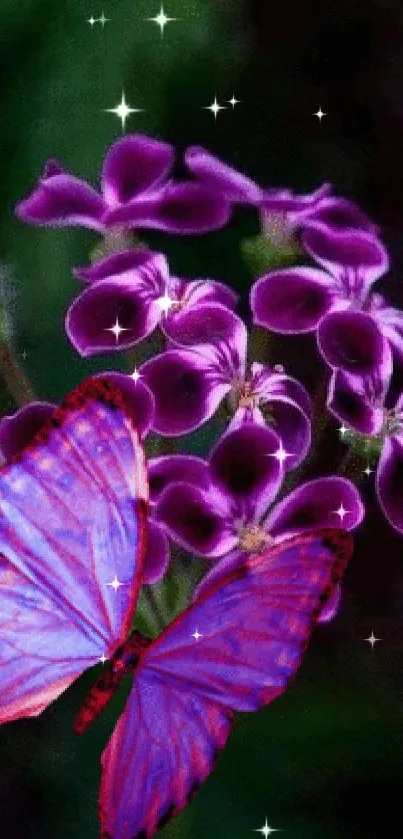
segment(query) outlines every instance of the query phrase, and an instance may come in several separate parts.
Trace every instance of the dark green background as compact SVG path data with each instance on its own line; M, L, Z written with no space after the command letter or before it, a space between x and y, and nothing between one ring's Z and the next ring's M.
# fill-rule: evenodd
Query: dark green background
M86 361L77 357L62 332L65 310L79 286L70 275L72 266L86 263L98 237L81 229L48 230L21 225L13 216L13 205L32 189L47 157L56 157L71 170L96 183L104 149L121 134L118 118L101 110L118 104L123 86L128 104L148 111L128 118L127 131L139 130L175 143L180 153L190 142L205 145L265 184L309 191L325 180L333 183L338 192L356 199L382 226L395 266L384 286L395 303L402 306L403 204L403 66L402 51L403 13L400 2L316 2L212 0L167 0L164 12L181 20L167 26L162 42L157 26L143 20L158 13L160 4L151 0L93 0L0 0L0 196L0 256L7 269L16 351L28 353L24 365L38 398L58 401L88 373L107 368L127 369L123 356ZM191 806L161 832L161 837L245 839L266 821L292 839L383 839L392 820L400 821L402 781L402 661L403 543L389 528L373 502L373 475L364 486L368 517L356 536L356 553L345 581L342 609L334 623L317 629L300 673L285 695L256 715L240 715L223 757ZM100 772L99 757L124 701L125 687L93 728L81 740L71 733L71 724L96 671L88 673L40 717L3 726L0 739L0 829L8 839L95 839L97 832L96 798ZM241 259L241 240L259 230L252 212L239 211L227 230L195 239L146 234L144 239L168 252L172 272L185 276L213 277L233 285L246 295L253 277ZM275 340L272 358L312 386L320 369L311 339ZM342 450L334 427L327 432L315 474L329 474ZM180 445L205 454L218 429L214 422ZM220 113L217 122L202 106L231 99L232 93L243 103ZM102 13L113 21L91 28L85 19ZM2 412L16 409L2 385ZM382 641L372 650L363 640L373 631ZM329 114L321 123L311 115L320 107Z

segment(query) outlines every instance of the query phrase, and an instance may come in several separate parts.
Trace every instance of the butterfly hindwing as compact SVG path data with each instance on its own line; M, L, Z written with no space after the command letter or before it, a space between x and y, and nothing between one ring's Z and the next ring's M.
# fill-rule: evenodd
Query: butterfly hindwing
M28 448L0 471L0 594L0 722L38 713L78 675L104 654L109 657L128 632L137 599L145 544L147 485L144 457L132 417L126 409L120 393L106 379L86 380L70 395ZM117 591L109 584L115 577L122 585Z
M283 691L297 670L321 605L341 576L351 552L351 536L341 531L323 531L291 539L248 561L241 567L209 588L146 649L135 672L133 687L124 712L117 725L102 758L103 769L100 800L104 839L145 839L152 836L159 823L184 806L190 793L211 771L216 751L223 747L229 733L232 710L255 710L271 701Z

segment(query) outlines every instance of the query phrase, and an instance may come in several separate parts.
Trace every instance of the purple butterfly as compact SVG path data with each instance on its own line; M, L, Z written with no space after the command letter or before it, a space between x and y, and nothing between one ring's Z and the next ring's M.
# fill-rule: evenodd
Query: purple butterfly
M135 674L130 696L102 758L100 809L103 839L131 839L149 837L189 800L211 769L230 732L234 710L252 711L270 702L284 690L297 669L317 615L342 574L352 550L351 536L343 531L324 530L290 539L249 560L218 582L205 586L194 602L153 642L135 630L127 639L138 596L145 545L147 486L144 460L133 420L119 391L106 380L89 380L71 394L29 447L0 472L0 625L2 630L0 669L0 722L38 714L80 674L102 657L111 658L109 668L96 682L76 720L75 731L82 732L108 702L124 675Z

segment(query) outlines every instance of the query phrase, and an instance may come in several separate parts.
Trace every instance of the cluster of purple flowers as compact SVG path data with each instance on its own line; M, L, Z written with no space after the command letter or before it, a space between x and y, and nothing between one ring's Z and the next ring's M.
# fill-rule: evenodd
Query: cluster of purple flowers
M371 288L388 270L389 259L378 229L351 201L335 196L327 183L309 195L296 195L287 189L265 189L200 147L189 147L183 159L192 179L181 182L173 180L174 150L170 145L136 134L113 143L104 160L100 193L52 160L31 195L17 205L17 216L25 222L43 225L85 225L117 242L115 252L73 272L85 286L67 311L65 328L69 339L81 357L126 350L159 329L165 341L165 351L145 361L133 375L106 372L121 388L134 412L143 440L150 430L162 436L179 436L195 430L212 417L223 401L230 416L228 425L206 459L185 454L166 455L149 460L151 507L144 582L153 583L162 578L169 564L169 539L197 556L211 560L212 568L200 585L238 565L246 556L293 535L321 527L357 528L365 514L359 492L350 480L334 475L307 481L277 501L287 474L305 460L311 445L312 408L310 396L300 382L286 374L281 366L270 367L258 360L248 363L248 329L235 312L239 296L222 283L209 279L186 280L172 275L166 257L130 240L130 231L141 226L179 234L203 233L226 225L236 204L251 205L260 215L263 235L279 244L295 242L306 264L272 271L254 281L250 294L252 323L281 334L313 333L329 379L326 410L351 430L350 440L376 437L381 452L376 475L376 493L390 525L403 534L403 393L393 409L385 405L395 362L403 360L403 315ZM0 422L0 444L6 459L26 445L55 407L37 401ZM329 620L338 608L338 591L322 612L321 620Z

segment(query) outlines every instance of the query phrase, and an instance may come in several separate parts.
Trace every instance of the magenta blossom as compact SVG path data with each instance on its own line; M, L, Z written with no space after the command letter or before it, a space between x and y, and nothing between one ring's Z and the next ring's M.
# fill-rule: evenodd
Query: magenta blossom
M260 211L262 232L275 242L286 242L292 239L297 229L309 227L312 222L319 221L327 226L329 230L342 230L348 228L358 228L374 232L378 229L352 201L331 195L331 185L326 183L312 193L305 195L295 195L288 189L281 188L264 189L252 180L225 163L202 147L192 146L185 151L184 159L187 166L200 183L222 195L231 203L255 206Z
M271 368L259 363L253 363L249 372L246 368L247 346L247 330L241 319L229 311L226 316L232 320L231 334L226 338L210 335L211 344L201 344L184 349L170 349L144 363L140 368L140 372L154 396L155 406L153 430L165 436L178 436L196 429L210 418L225 396L228 408L233 415L231 427L247 421L260 425L271 424L278 434L288 455L286 459L287 468L293 468L301 462L309 448L311 436L311 406L308 394L298 381L284 374L282 369Z
M226 224L230 215L230 203L215 191L194 182L174 182L171 175L174 163L174 150L171 145L140 134L133 134L121 138L112 145L106 154L101 175L101 192L99 193L83 180L67 172L55 161L49 161L42 176L32 194L17 205L16 214L22 220L29 223L43 225L75 225L88 227L104 234L108 229L153 228L171 233L186 234L195 234L217 229Z
M13 415L3 417L0 421L0 449L6 461L21 452L33 439L57 408L56 404L45 402L33 402L20 409ZM122 393L129 408L132 412L136 419L136 423L140 436L144 439L151 426L154 407L152 394L144 383L135 377L110 371L99 373L94 378L100 377L112 380ZM151 503L149 512L147 536L147 547L143 570L143 583L148 584L155 583L163 577L168 567L169 561L169 552L167 536L162 525L152 519L153 504ZM155 500L153 495L149 501Z
M171 457L159 458L159 466L161 491L156 504L155 515L172 539L189 552L216 562L199 587L198 592L237 567L245 561L245 555L253 555L291 536L321 528L342 527L350 531L360 524L364 516L364 508L358 491L350 481L339 477L321 478L305 483L276 504L275 500L281 488L285 472L277 455L279 439L272 429L252 423L245 423L225 433L212 450L200 483L188 483L186 476L172 480ZM327 605L321 620L328 620L337 608L338 596L337 591ZM161 476L165 472L168 477L164 484Z
M143 340L159 326L167 338L182 343L190 343L209 340L211 335L219 333L225 336L231 331L232 321L227 315L226 307L233 308L237 303L238 295L223 284L212 280L198 280L188 281L170 275L166 258L162 253L156 253L146 249L118 252L99 261L90 267L75 269L76 276L90 284L74 301L67 312L65 326L67 335L79 354L86 357L101 353L124 350Z
M403 359L403 316L400 311L389 306L382 295L372 293L372 286L389 268L389 259L385 248L374 234L360 231L333 232L318 224L305 231L304 238L306 249L327 271L309 267L291 268L272 272L261 278L253 285L250 296L254 322L268 329L285 334L316 332L319 349L326 363L334 369L343 369L347 372L362 376L375 375L385 382L389 381L391 370L391 348Z

